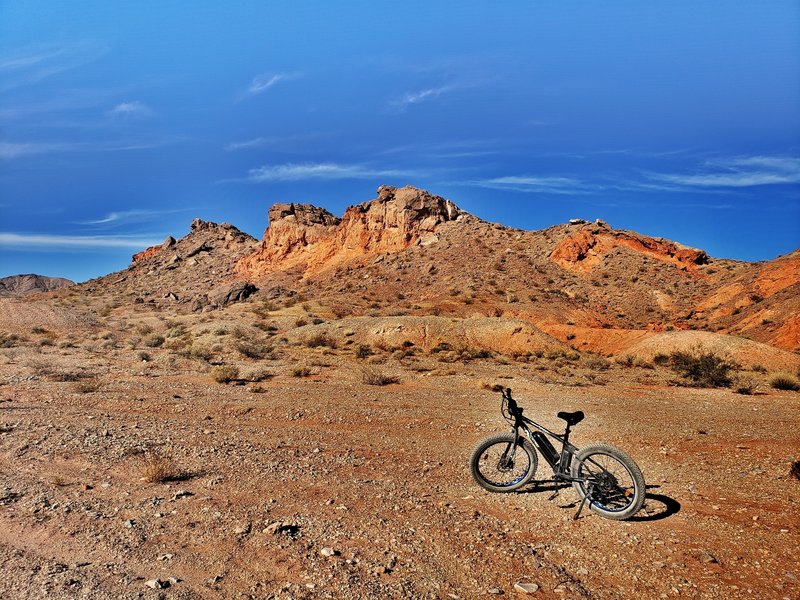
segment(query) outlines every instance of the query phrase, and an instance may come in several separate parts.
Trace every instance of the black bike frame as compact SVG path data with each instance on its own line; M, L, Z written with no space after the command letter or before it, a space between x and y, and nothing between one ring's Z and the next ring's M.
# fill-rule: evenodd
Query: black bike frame
M511 397L509 388L502 396L508 403L508 412L513 418L514 442L509 459L513 460L519 441L519 429L523 429L527 437L553 469L554 475L554 480L569 482L586 482L588 479L572 477L570 470L573 458L580 449L569 442L570 424L567 423L564 435L556 434L545 427L522 415L522 411ZM539 442L529 427L530 425L543 434L558 441L562 446L557 460L552 460L546 450L542 449Z

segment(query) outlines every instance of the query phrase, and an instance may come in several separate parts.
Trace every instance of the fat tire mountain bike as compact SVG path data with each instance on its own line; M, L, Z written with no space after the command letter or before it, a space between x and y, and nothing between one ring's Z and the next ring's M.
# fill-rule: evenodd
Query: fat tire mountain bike
M491 492L507 493L520 489L534 478L538 464L537 451L553 470L552 482L572 484L580 500L580 505L574 517L578 519L586 503L597 514L613 520L625 520L635 515L644 504L646 491L644 478L638 466L625 452L609 444L597 443L580 449L569 442L570 429L584 419L584 412L558 412L557 417L566 421L565 434L558 435L523 415L523 411L511 396L511 388L502 391L501 414L513 427L512 432L493 435L480 442L471 455L470 466L473 477L480 486ZM561 444L561 452L557 451L548 437Z

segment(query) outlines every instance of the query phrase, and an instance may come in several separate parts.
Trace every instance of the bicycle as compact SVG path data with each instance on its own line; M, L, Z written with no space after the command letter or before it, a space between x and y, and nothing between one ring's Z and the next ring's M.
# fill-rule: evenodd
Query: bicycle
M534 477L538 466L537 450L553 470L553 482L557 485L564 483L573 485L581 503L573 519L578 519L586 503L593 512L610 519L624 520L634 516L644 504L646 491L644 478L638 466L624 451L605 443L593 444L580 449L569 442L570 429L584 419L584 412L558 412L557 417L566 421L565 434L559 435L523 415L523 410L512 397L510 387L502 391L501 414L513 427L512 432L493 435L478 444L471 455L470 464L472 475L480 486L491 492L507 493L520 489ZM561 444L561 452L557 451L548 437ZM560 492L558 487L551 499Z

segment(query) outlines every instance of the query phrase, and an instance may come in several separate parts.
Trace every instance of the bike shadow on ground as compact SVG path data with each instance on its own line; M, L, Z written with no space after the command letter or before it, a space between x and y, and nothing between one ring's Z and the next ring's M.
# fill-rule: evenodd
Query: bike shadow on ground
M646 522L662 520L678 513L682 505L676 500L663 494L651 493L653 489L660 489L660 485L647 485L644 505L637 515L628 519L629 522ZM549 492L555 495L555 499L563 498L560 494L561 490L571 489L572 485L567 483L550 481L536 482L532 487L516 492L521 494ZM576 500L563 505L559 504L560 509L575 508L579 505Z
M645 504L636 516L629 518L628 521L637 522L645 522L661 520L678 513L681 509L681 504L675 499L663 494L653 493L649 490L661 488L657 485L647 485L646 488Z

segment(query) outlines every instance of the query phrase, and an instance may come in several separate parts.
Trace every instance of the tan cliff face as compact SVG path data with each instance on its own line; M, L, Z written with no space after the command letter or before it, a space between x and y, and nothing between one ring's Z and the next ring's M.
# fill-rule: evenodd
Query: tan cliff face
M428 244L436 239L436 230L440 224L457 219L463 213L451 201L410 186L399 188L383 185L378 191L378 199L347 208L341 220L325 210L311 205L279 204L272 207L269 212L270 222L259 249L253 254L242 259L237 267L239 273L248 277L257 278L278 270L287 270L299 266L305 275L320 272L350 259L371 254L400 252L416 244Z

